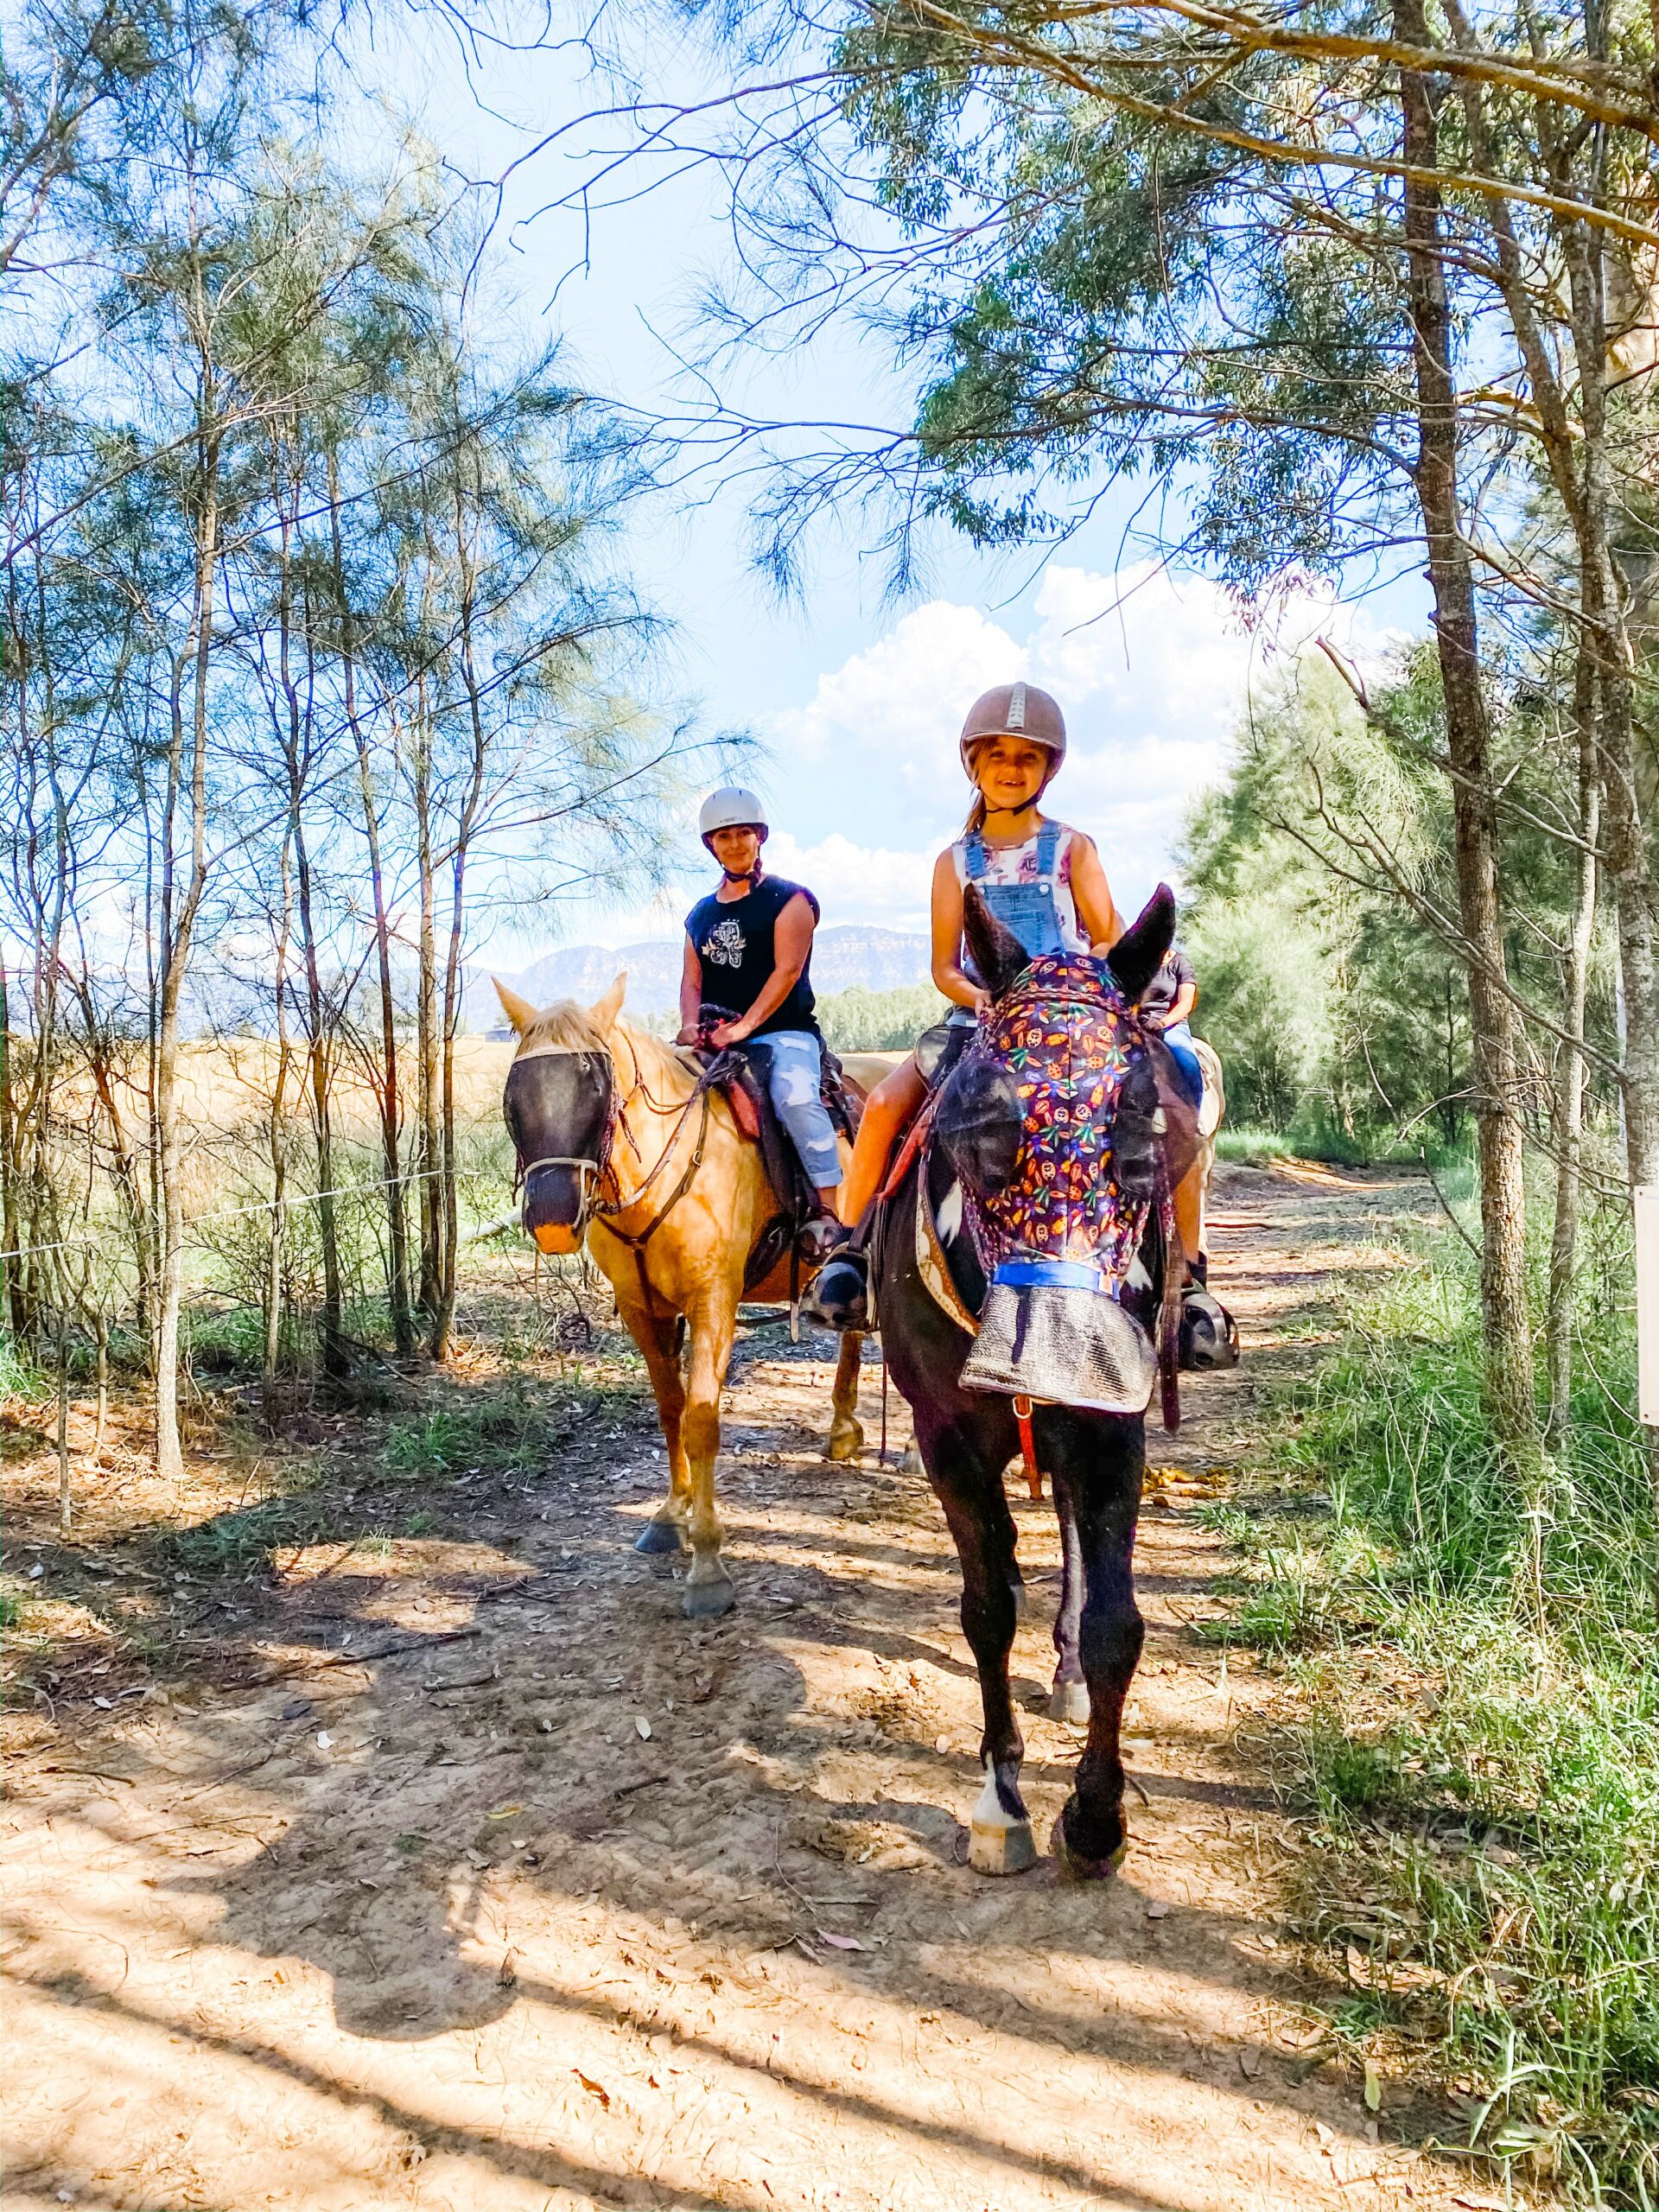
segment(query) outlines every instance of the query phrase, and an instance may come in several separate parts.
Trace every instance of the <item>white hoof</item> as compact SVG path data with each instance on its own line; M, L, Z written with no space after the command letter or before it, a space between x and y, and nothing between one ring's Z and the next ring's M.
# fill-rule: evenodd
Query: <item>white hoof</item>
M918 1446L913 1440L906 1448L900 1464L900 1471L908 1475L925 1477L926 1470Z
M1052 1719L1076 1726L1086 1726L1091 1716L1088 1688L1085 1682L1056 1682L1052 1688L1048 1707L1049 1715Z
M1036 1862L1036 1850L1030 1821L1010 1815L998 1796L994 1773L988 1769L985 1784L973 1813L969 1832L969 1863L976 1872L989 1876L1015 1875L1029 1869Z
M997 1877L1019 1874L1034 1866L1037 1855L1030 1822L1022 1821L1006 1827L987 1828L976 1822L970 1827L969 1862L975 1871L985 1875Z

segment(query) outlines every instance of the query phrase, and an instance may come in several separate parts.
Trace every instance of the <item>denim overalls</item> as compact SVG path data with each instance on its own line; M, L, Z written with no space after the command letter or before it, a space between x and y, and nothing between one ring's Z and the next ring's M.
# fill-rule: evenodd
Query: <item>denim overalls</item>
M963 840L965 880L976 884L992 916L1017 938L1033 959L1066 950L1057 902L1057 860L1062 826L1051 822L1043 823L1037 836L1037 877L1035 881L1001 884L987 881L990 855L982 833L976 830ZM976 1016L968 1008L955 1008L949 1018L951 1027L973 1027ZM963 960L963 972L976 982L981 981L965 954Z

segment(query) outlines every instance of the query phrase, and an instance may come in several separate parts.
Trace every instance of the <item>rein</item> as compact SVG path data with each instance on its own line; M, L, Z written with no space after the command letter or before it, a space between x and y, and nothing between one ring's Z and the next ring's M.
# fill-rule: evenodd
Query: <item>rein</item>
M597 1190L588 1211L602 1223L609 1235L632 1251L647 1311L655 1309L655 1297L646 1269L645 1253L648 1244L685 1195L702 1162L709 1125L713 1085L710 1069L698 1075L692 1094L685 1102L656 1162L637 1190L629 1198L607 1200ZM692 1111L700 1103L701 1114L696 1143L677 1183L643 1230L631 1231L618 1225L620 1217L639 1205L666 1166ZM613 1126L620 1128L637 1159L644 1158L626 1119L627 1105L641 1093L656 1111L667 1110L649 1093L631 1044L629 1049L635 1078L633 1086L616 1107ZM595 1172L596 1186L601 1177Z

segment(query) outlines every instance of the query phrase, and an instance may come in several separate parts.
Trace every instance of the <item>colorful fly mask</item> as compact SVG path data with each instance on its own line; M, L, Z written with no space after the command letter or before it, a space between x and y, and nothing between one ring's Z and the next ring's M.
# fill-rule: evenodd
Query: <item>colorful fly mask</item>
M1063 953L1034 961L984 1024L941 1103L942 1136L963 1172L969 1222L988 1281L1055 1284L1113 1295L1129 1273L1142 1238L1154 1192L1153 1116L1156 1109L1155 1082L1142 1026L1103 963L1086 956ZM970 1161L961 1134L963 1122L974 1123L979 1141ZM999 1143L987 1143L1000 1116Z
M939 1101L935 1129L963 1184L964 1219L989 1284L977 1338L961 1374L963 1385L1109 1413L1144 1412L1156 1373L1150 1286L1141 1273L1127 1308L1120 1294L1132 1276L1154 1205L1166 1215L1168 1184L1161 1148L1159 1089L1151 1045L1124 986L1103 960L1064 953L1034 960L1013 971Z

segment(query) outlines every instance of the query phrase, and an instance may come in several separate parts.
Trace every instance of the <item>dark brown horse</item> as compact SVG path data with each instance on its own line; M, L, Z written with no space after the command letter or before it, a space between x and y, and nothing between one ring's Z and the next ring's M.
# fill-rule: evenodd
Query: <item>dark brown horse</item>
M1144 1463L1145 1409L1161 1343L1166 1391L1173 1391L1181 1261L1167 1206L1157 1203L1190 1165L1197 1141L1196 1116L1183 1106L1160 1043L1141 1030L1131 1007L1160 963L1173 931L1173 901L1163 887L1104 963L1074 960L1069 1034L1087 1036L1091 969L1103 1018L1113 1021L1116 1094L1086 1127L1077 1084L999 1046L998 1012L1019 1007L1022 979L1042 969L970 893L966 920L969 947L997 1007L941 1093L933 1146L918 1158L893 1199L876 1268L879 1323L893 1380L911 1405L920 1455L945 1514L963 1567L962 1624L977 1666L983 1702L985 1788L973 1816L969 1859L982 1872L1014 1872L1032 1863L1035 1849L1019 1778L1024 1749L1007 1675L1016 1614L1015 1525L1003 1490L1004 1472L1021 1449L1020 1364L1049 1360L1048 1390L1027 1416L1038 1465L1051 1483L1064 1548L1053 1710L1088 1723L1088 1738L1052 1844L1067 1870L1088 1878L1112 1872L1126 1849L1119 1726L1144 1635L1133 1585L1133 1549ZM1096 1210L1114 1233L1122 1274L1084 1261L997 1262L985 1236L967 1231L1033 1156L1042 1116L1050 1138L1062 1122L1061 1174L1075 1174L1077 1157L1090 1159L1111 1203ZM1052 1402L1070 1373L1084 1403ZM962 1322L976 1312L983 1314L977 1338Z

